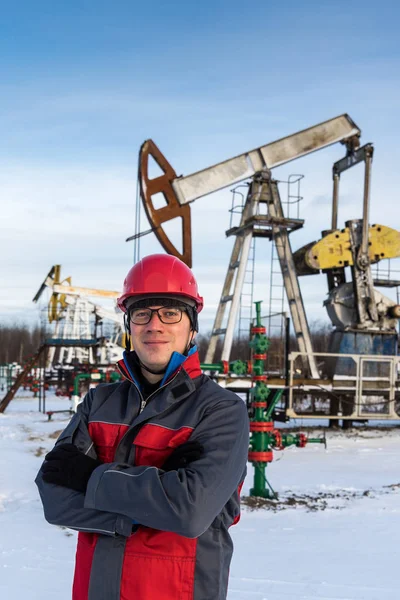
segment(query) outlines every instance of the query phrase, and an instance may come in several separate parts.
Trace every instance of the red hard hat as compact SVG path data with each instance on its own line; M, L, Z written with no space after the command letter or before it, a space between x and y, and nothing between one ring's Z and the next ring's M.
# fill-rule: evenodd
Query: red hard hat
M199 314L203 307L203 298L199 295L197 283L193 274L189 267L178 258L167 254L154 254L145 257L133 266L128 273L124 281L122 294L117 300L117 304L122 311L126 312L125 302L128 298L138 296L160 296L164 297L169 295L186 297L194 301L196 305L196 309Z

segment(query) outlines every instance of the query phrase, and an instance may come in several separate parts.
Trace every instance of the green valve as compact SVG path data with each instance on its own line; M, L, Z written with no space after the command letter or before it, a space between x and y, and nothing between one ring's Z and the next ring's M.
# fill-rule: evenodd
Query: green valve
M251 396L253 401L265 401L268 397L269 396L271 391L264 382L259 382L251 391Z
M303 433L292 433L276 429L272 419L273 412L280 401L284 392L283 388L275 390L272 395L266 381L265 368L266 355L271 343L265 333L261 318L261 302L255 302L256 312L256 318L252 328L253 337L249 344L253 352L253 359L251 363L252 387L250 391L250 398L252 405L252 416L250 420L250 428L251 432L248 458L254 468L254 484L250 491L250 495L265 498L277 498L277 495L271 486L266 476L267 465L273 460L273 450L281 450L292 445L302 448L308 443L326 443L325 439L317 438L309 438ZM200 364L202 369L225 374L231 373L238 376L245 376L248 372L248 363L240 360L228 363L224 361L217 363Z
M263 334L256 334L256 337L250 342L250 346L254 351L257 354L263 354L268 350L270 346L270 342L267 337Z
M237 375L244 375L246 374L248 369L247 367L247 363L241 360L237 360L229 364L230 370L231 372Z

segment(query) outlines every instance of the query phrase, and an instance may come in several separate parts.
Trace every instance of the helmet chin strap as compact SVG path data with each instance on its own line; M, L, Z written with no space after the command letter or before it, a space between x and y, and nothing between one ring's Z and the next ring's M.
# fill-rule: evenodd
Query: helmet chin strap
M187 345L185 350L183 354L186 355L192 346L192 341L193 343L194 336L196 332L194 329L191 329L190 332L190 338Z

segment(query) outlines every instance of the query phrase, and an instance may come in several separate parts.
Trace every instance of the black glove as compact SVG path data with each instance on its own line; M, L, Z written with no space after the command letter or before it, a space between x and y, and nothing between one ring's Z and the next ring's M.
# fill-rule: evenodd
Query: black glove
M186 467L190 463L199 459L204 454L204 448L198 441L189 441L175 448L162 467L163 471L168 471L175 470Z
M73 444L65 443L57 446L44 457L46 461L42 467L43 479L46 483L51 483L62 486L81 492L85 493L88 481L94 469L103 463L86 455L81 452Z

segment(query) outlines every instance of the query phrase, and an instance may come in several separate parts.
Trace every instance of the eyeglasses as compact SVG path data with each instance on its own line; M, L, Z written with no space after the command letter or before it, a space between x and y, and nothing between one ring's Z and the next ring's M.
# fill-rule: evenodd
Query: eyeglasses
M148 324L151 320L153 316L153 313L157 313L158 317L163 324L171 324L178 323L182 320L182 316L185 309L174 307L162 307L157 309L143 308L134 309L129 312L129 319L133 324L140 325Z

